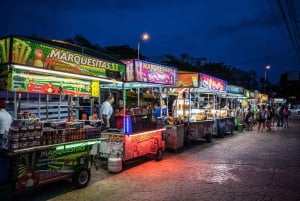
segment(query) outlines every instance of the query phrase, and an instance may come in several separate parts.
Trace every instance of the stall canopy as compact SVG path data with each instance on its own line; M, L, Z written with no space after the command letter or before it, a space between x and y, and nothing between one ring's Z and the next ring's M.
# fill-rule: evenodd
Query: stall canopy
M99 90L99 83L122 83L125 78L125 72L126 68L124 64L116 59L100 52L91 54L91 50L87 51L87 48L80 47L61 41L39 39L34 39L26 37L21 37L12 36L0 39L0 69L1 76L0 85L1 90L17 91L24 92L45 93L47 94L52 93L57 94L64 92L65 94L76 95L98 96Z
M246 94L246 90L242 87L234 85L227 85L227 93L229 97L243 98L247 98Z

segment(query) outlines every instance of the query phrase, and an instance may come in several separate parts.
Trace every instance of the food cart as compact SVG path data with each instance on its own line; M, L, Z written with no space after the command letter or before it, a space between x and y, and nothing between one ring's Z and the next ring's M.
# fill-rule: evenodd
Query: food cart
M199 88L199 73L183 72L178 73L178 84L174 91L177 95L173 105L174 107L173 111L173 115L179 122L183 123L184 127L184 138L185 144L189 145L192 141L205 139L207 142L211 142L213 131L213 126L214 122L211 110L212 109L204 104L204 94L211 93L210 91L205 91Z
M165 128L166 120L166 114L161 109L161 115L154 117L153 114L153 102L154 100L162 102L162 87L167 86L171 86L175 84L178 69L140 60L125 60L126 68L126 81L123 85L113 84L109 84L102 86L111 89L116 88L122 90L125 105L123 127L119 132L110 129L102 131L102 137L107 138L107 142L100 144L100 154L104 157L108 158L108 169L112 172L118 172L122 170L122 164L146 155L154 155L157 161L162 160L165 147L165 142L163 139L163 131L167 129ZM135 99L131 100L127 100L126 94L133 91L136 93ZM146 101L145 95L149 100L149 96L153 96L152 102Z
M244 116L245 113L247 108L249 107L247 106L252 104L248 101L249 94L249 91L245 89L242 87L234 85L227 85L227 90L226 97L232 111L230 116L233 117L234 117L234 127L240 132L242 132L244 127L245 127Z
M208 75L201 73L199 75L199 90L206 96L204 100L206 101L206 105L211 108L210 111L209 116L213 116L212 117L214 121L213 130L213 135L216 135L222 137L227 133L233 133L234 129L234 117L230 117L230 112L228 104L226 97L226 92L227 82L218 78Z
M9 168L0 174L10 174L9 180L3 181L0 185L11 186L11 192L22 191L51 182L71 177L76 187L84 187L88 185L90 179L91 155L91 150L94 145L102 143L101 132L101 125L100 121L84 120L79 120L76 97L99 97L100 89L100 83L120 83L125 73L125 65L107 56L97 57L86 55L82 51L76 52L73 47L51 41L46 42L22 37L7 37L0 40L0 75L0 89L1 97L5 97L7 104L7 109L13 117L14 121L9 131L2 138L0 153ZM23 112L32 113L28 120L20 117Z

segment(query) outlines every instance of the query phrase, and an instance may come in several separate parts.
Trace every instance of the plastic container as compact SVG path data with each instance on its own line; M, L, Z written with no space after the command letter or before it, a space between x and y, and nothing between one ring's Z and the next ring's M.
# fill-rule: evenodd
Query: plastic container
M243 124L238 124L237 129L239 132L243 132L243 126L244 128Z

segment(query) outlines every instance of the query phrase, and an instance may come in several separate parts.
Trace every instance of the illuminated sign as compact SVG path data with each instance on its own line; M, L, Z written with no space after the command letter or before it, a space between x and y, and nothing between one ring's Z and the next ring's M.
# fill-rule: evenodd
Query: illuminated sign
M160 64L156 64L149 62L138 60L126 60L128 61L123 61L126 65L126 81L130 82L133 81L162 84L171 85L176 85L177 75L177 68L165 66Z
M199 76L200 84L200 88L202 89L206 89L214 91L225 92L226 92L226 85L227 85L226 81L220 79L204 74L200 73Z
M233 94L242 94L240 95L244 94L244 88L239 86L231 85L227 85L227 92Z
M0 42L0 64L7 63L8 63L9 59L9 49L10 39L8 38L4 39L1 39Z
M125 65L110 62L105 60L75 52L41 43L22 39L18 38L13 38L12 57L12 63L17 64L32 66L39 68L71 73L102 78L119 80L123 80L125 73ZM0 42L1 46L3 44Z
M70 78L66 78L55 76L46 75L29 73L15 69L14 69L12 73L12 81L11 90L19 92L27 92L47 94L59 94L68 95L87 96L91 96L94 89L93 94L99 94L99 89L97 87L98 93L93 85L97 85L97 81L89 81Z
M177 86L180 87L189 87L187 88L194 87L198 87L199 84L198 79L198 73L179 73L178 75L178 79Z

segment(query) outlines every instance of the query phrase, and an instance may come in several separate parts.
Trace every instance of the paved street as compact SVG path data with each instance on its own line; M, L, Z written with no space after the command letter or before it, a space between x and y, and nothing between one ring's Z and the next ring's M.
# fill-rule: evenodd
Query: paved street
M17 197L14 199L23 201L30 200L73 201L79 200L84 201L179 201L230 201L295 201L300 200L300 119L290 121L290 128L273 128L272 132L257 133L256 130L240 133L236 131L233 135L229 135L224 138L213 138L213 143L198 143L178 154L166 153L164 159L158 163L152 160L134 164L120 173L113 174L104 169L92 170L92 179L88 187L78 190L73 188L69 181L64 181L48 185Z

